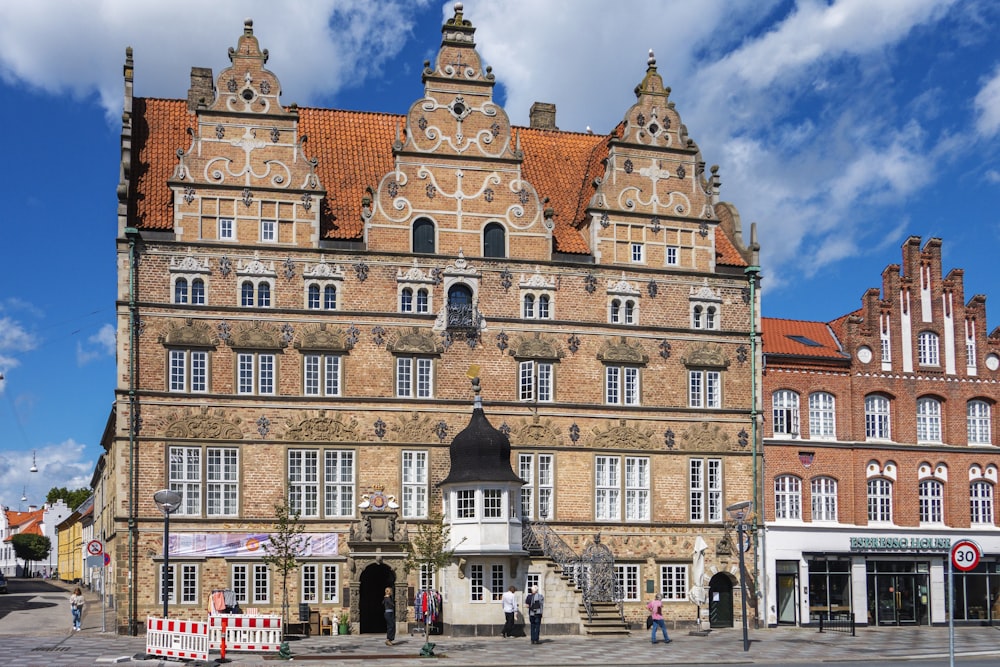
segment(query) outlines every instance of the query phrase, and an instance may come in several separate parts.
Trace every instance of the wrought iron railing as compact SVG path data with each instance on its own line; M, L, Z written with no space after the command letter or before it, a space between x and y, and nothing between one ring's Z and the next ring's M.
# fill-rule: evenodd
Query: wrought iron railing
M482 317L475 305L471 304L453 304L449 303L447 306L447 313L446 328L449 330L456 330L468 332L478 332L480 328Z

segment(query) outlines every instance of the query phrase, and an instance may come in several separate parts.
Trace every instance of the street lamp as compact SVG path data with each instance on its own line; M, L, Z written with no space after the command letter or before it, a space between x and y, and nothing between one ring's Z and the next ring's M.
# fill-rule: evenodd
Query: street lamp
M161 590L163 605L163 617L168 618L169 584L169 526L170 514L177 510L181 503L182 499L181 495L171 490L166 489L155 492L153 496L154 502L164 515L163 559L164 557Z
M752 501L743 501L728 506L727 511L737 526L740 573L740 583L742 610L743 652L749 651L747 608L747 600L745 554L744 534L746 527L745 519L750 513L753 505Z

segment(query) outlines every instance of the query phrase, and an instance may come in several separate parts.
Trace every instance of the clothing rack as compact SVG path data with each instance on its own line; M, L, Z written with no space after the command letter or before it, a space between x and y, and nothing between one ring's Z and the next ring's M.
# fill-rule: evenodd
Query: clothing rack
M443 609L441 593L432 589L424 589L414 594L414 619L416 623L414 631L425 631L429 634L443 634L443 626L442 613Z

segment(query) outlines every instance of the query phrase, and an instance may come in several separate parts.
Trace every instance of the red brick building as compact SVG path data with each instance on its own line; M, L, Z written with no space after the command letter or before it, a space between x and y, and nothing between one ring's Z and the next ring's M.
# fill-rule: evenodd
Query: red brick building
M1000 395L1000 330L986 331L985 296L965 297L962 270L942 274L940 240L911 237L902 245L902 265L890 265L882 273L882 287L866 291L860 309L827 323L764 318L762 327L765 368L763 380L766 522L764 557L768 580L768 620L772 623L808 623L832 616L852 615L858 624L886 625L946 623L945 566L951 544L962 537L977 540L984 553L976 571L956 577L956 621L998 622L1000 609L994 606L1000 591L1000 538L995 507L998 470L997 400Z

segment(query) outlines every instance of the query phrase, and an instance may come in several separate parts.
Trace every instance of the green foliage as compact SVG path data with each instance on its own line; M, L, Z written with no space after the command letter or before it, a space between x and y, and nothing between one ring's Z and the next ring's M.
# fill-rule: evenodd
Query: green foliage
M304 535L305 527L300 521L300 512L291 510L287 496L281 505L275 505L275 519L274 530L264 544L265 555L262 559L268 566L281 575L282 583L282 628L287 627L289 607L287 582L289 576L299 565L298 559L308 548L311 539Z
M26 564L33 561L37 562L46 560L51 552L51 542L49 538L43 535L18 533L12 536L11 541L16 557L22 559Z
M63 500L70 510L74 510L82 504L92 493L90 489L84 488L69 490L65 487L52 487L49 491L46 497L46 502L53 504L59 500Z

